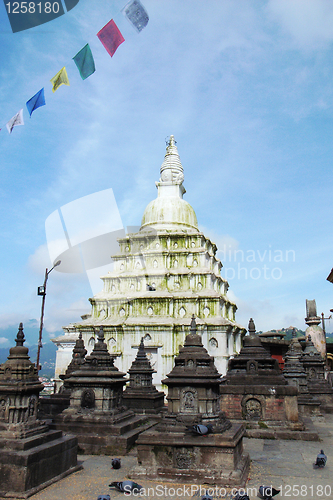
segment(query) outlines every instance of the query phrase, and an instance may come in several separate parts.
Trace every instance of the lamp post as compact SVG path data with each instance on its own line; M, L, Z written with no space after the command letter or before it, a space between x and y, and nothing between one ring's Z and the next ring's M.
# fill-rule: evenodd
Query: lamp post
M50 270L46 268L44 281L43 286L39 286L38 289L37 294L41 296L42 296L41 316L40 321L39 338L38 342L37 355L37 359L36 363L37 367L37 373L39 372L40 368L41 368L39 363L40 359L40 350L43 346L42 345L42 334L43 326L44 308L45 306L46 288L48 276L54 268L60 265L62 261L58 260Z

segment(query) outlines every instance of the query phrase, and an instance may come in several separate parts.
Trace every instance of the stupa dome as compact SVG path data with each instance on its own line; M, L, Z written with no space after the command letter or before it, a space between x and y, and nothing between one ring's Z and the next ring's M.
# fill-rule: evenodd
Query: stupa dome
M196 215L190 204L183 199L183 194L186 192L183 183L184 178L183 169L173 135L171 135L166 150L165 157L160 170L161 178L156 184L158 191L158 197L147 205L142 218L141 230L151 227L158 229L190 229L198 231L198 225Z

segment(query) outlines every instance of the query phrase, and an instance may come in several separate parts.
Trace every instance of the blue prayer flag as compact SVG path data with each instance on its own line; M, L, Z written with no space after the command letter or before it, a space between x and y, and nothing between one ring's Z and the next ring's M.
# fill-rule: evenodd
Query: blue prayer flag
M29 100L26 103L27 108L29 113L31 118L31 116L33 111L39 107L45 105L44 88L43 88L38 92Z
M124 7L123 12L124 14L138 32L141 32L143 28L145 28L149 21L149 17L145 9L142 5L139 0L132 0Z
M83 80L87 78L95 72L95 65L92 53L89 44L86 44L73 58L74 61L78 69Z

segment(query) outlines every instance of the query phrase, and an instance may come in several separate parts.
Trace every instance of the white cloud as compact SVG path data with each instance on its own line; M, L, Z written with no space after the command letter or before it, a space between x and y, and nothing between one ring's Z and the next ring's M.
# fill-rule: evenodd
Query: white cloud
M1 344L5 344L10 341L8 340L10 339L8 339L4 337L0 337L0 346Z
M53 337L52 333L56 332L61 331L63 326L67 326L69 324L73 322L79 322L81 319L81 315L91 312L91 307L87 299L81 298L66 306L59 306L59 304L53 304L48 310L47 319L45 322L45 331L49 333L51 338Z
M38 247L33 254L29 256L28 261L28 268L34 273L41 276L41 272L47 268L50 268L52 265L49 254L48 249L46 243Z
M333 41L333 5L331 0L269 0L267 6L267 10L271 17L280 24L283 30L288 33L296 45L300 48L310 49L327 48L329 44Z

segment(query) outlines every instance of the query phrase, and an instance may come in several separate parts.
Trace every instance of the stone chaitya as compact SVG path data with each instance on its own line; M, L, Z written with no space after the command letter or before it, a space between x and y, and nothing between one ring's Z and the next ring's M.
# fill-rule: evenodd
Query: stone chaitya
M295 329L294 328L288 351L287 351L285 358L285 362L283 374L288 384L297 388L298 392L297 398L299 411L303 414L315 415L320 413L320 401L312 396L309 391L306 372L300 360L303 354L302 347L296 335Z
M24 347L25 341L22 322L16 338L16 347L11 348L7 361L0 366L0 497L25 498L81 467L77 465L77 439L73 436L63 436L61 431L50 430L46 422L37 420L37 410L39 394L43 387L38 378L37 369L28 356L28 348Z
M163 382L168 388L168 411L157 426L141 434L137 440L138 466L130 472L130 477L138 479L144 477L161 481L178 481L191 483L241 486L246 482L249 466L249 456L243 452L243 441L244 427L240 424L231 424L219 409L219 392L220 376L214 364L214 360L203 346L200 336L196 332L196 325L193 317L191 324L191 331L186 337L184 345L175 359L175 366ZM193 435L188 428L196 424L212 425L212 432L205 436Z
M70 391L62 385L59 392L41 397L39 401L39 411L38 415L42 418L50 418L60 413L68 407L70 403ZM81 332L76 340L72 355L72 359L66 370L65 374L60 375L60 379L63 380L72 372L79 368L85 361L85 357L87 353L84 344Z
M326 360L326 337L323 329L319 326L321 322L321 318L317 314L317 308L315 300L306 300L306 311L307 317L305 318L305 322L308 326L305 332L306 338L307 340L310 336L317 350L320 354L323 360Z
M123 401L125 406L131 409L136 413L156 414L163 410L164 410L164 399L165 395L163 391L158 391L152 382L152 375L155 371L153 370L145 352L144 342L142 337L138 350L136 358L128 371L130 379L129 384L123 393Z
M197 218L191 205L182 198L185 192L183 168L173 135L171 136L166 149L165 157L160 170L160 179L156 184L159 195L145 209L140 230L119 239L119 253L113 256L114 269L102 277L104 289L90 300L92 308L90 315L85 315L81 321L64 328L65 334L53 340L58 345L56 375L60 373L62 367L67 366L77 336L81 331L87 350L91 351L96 340L95 330L103 326L106 341L110 352L118 356L115 363L122 372L127 372L135 356L137 347L143 337L147 354L155 371L154 383L160 391L162 379L172 370L174 358L183 343L193 314L197 316L197 324L204 346L214 358L218 370L225 374L229 357L239 352L245 329L235 322L236 305L227 297L228 282L219 275L222 265L216 256L217 246L198 229Z
M307 339L305 348L300 359L307 375L307 382L310 394L320 401L321 405L321 410L326 411L333 412L333 389L325 378L325 362L312 341L311 335L309 335Z
M285 431L303 431L304 426L299 420L297 400L297 388L288 384L279 368L278 361L270 357L266 350L262 346L260 338L256 335L254 322L251 317L248 328L249 335L244 337L243 346L239 355L229 361L228 371L220 386L221 402L221 407L225 411L228 418L238 421L246 421L247 436L260 437L259 433L267 434L269 429L272 437L293 437Z
M114 453L125 454L134 443L139 433L148 428L152 425L145 416L136 416L134 412L124 407L123 402L123 388L127 381L125 374L119 371L114 365L114 358L108 352L104 337L103 328L101 327L98 334L97 341L91 354L82 359L84 346L80 345L73 353L73 363L69 368L64 378L64 391L70 394L70 406L59 415L54 416L54 428L70 431L78 437L79 451L89 454L110 454ZM76 364L75 359L80 362ZM79 351L79 356L75 358Z

